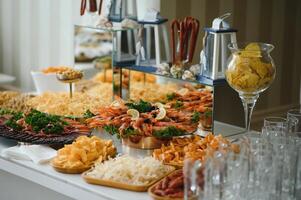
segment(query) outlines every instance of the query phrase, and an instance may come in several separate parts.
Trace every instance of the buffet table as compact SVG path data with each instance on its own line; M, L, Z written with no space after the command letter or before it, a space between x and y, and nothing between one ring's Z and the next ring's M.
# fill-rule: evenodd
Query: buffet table
M64 200L69 199L79 199L100 200L104 199L113 200L146 200L152 198L145 192L134 192L95 185L88 184L78 175L63 174L55 171L50 165L38 165L29 161L11 160L0 156L0 187L1 199L41 199L42 195L44 200L51 199L60 199ZM239 132L243 131L243 129L232 125L216 122L217 133L223 133L224 136L238 137L240 136ZM0 138L0 151L6 148L16 145L13 141L2 138ZM233 136L232 133L239 133Z

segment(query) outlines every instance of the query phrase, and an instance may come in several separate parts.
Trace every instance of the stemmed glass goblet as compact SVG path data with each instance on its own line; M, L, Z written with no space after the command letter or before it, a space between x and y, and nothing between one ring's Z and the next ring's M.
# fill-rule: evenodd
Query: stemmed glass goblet
M252 42L254 43L230 43L228 46L231 51L231 55L228 61L226 72L226 79L228 83L234 90L238 92L239 96L241 99L244 107L245 117L245 122L246 132L250 131L250 124L252 112L260 93L267 89L272 83L275 77L276 70L275 65L270 53L274 48L274 46L270 44Z

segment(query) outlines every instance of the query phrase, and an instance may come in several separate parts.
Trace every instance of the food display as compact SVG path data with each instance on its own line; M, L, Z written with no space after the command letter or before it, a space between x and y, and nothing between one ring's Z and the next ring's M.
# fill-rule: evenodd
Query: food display
M94 96L95 95L90 95L86 93L82 93L76 92L73 94L73 98L70 98L68 93L64 92L46 92L27 101L28 105L42 112L46 112L46 113L64 116L70 116L70 115L78 117L82 116L88 109L93 113L99 110L97 109L102 106L107 105L111 102L111 96L108 97L106 93L99 94Z
M231 144L230 141L220 135L216 136L212 135L213 134L208 134L204 139L199 136L195 135L195 136L179 138L174 138L166 145L162 145L161 149L155 149L153 153L153 157L167 164L178 166L182 167L185 159L197 160L201 160L201 161L205 160L207 155L213 151L218 150L222 146L226 150L232 151L238 153L240 148L235 144Z
M159 147L171 138L175 136L180 136L194 133L198 128L200 121L203 127L211 129L212 123L211 115L212 109L212 95L211 91L184 88L176 92L170 93L165 96L165 104L157 102L155 103L148 102L141 99L138 101L130 101L126 102L122 100L117 101L108 106L101 107L95 114L97 115L86 120L91 128L99 128L111 134L117 134L117 136L122 138L124 144L137 148L150 149Z
M179 86L173 83L161 84L153 83L133 82L135 83L131 83L130 94L130 99L135 100L133 101L138 101L141 99L145 101L154 102L166 102L167 100L167 95L171 93L176 92L179 88Z
M143 72L131 71L130 73L127 71L123 71L123 84L125 84L127 83L129 79L134 82L142 82L153 83L156 81L156 77L154 75L148 74L144 74ZM113 77L112 79L113 74L112 69L109 69L102 72L100 72L93 77L93 80L97 82L110 82L111 84Z
M0 109L0 135L4 137L16 140L20 142L26 142L34 144L63 144L70 143L79 136L84 135L90 135L90 129L86 125L74 120L67 118L62 117L55 115L46 114L36 110L32 110L28 113L25 114L21 112L11 111L12 110Z
M63 66L52 66L45 68L41 71L45 74L52 74L61 73L68 70L72 69L71 67Z
M72 81L81 79L83 77L83 73L81 71L72 69L66 69L68 70L60 71L56 73L58 80L63 81Z
M214 19L210 28L205 28L201 44L199 39L200 21L190 15L179 19L167 19L157 11L160 6L157 2L146 1L137 3L137 9L132 6L133 1L93 0L80 0L80 15L84 16L75 27L72 37L74 46L73 54L74 66L54 65L41 69L41 66L31 67L39 70L30 72L36 90L31 93L8 91L0 92L0 135L2 139L0 160L6 165L0 169L4 171L10 160L17 159L11 163L21 165L13 168L33 168L35 172L49 178L50 184L45 180L41 184L71 197L78 199L88 196L94 199L149 199L158 200L237 199L241 196L259 200L274 196L280 199L296 199L299 169L298 139L291 135L287 136L287 148L280 149L280 158L274 159L271 155L280 144L276 137L272 142L269 131L265 129L265 137L258 137L249 131L252 111L259 94L269 87L274 79L276 72L274 62L270 54L274 47L270 44L260 43L240 43L236 41L236 31L227 20L231 13L226 13ZM236 91L243 102L247 135L240 139L238 134L242 133L241 128L230 127L212 117L220 115L223 110L215 110L229 105L220 105L219 95L213 96L227 83ZM33 89L23 69L6 70L2 73L11 73L20 79L13 85L30 92ZM216 128L224 132L233 131L233 141L221 135L216 135ZM158 26L170 24L169 31L161 30L164 36L158 39ZM53 59L42 61L47 55L38 59L39 63L61 61L67 59ZM60 183L69 190L65 194L63 189L54 188L52 183ZM278 165L278 161L287 164L295 164L291 168ZM203 50L196 53L198 43L203 46ZM50 45L52 49L45 52L54 52L56 46ZM149 26L155 27L154 33L150 33ZM165 46L165 53L160 53L160 47ZM288 121L288 126L296 126L294 119L292 125ZM32 63L25 59L28 68ZM6 74L2 83L7 84ZM264 192L269 189L273 189L270 194ZM269 172L271 176L260 176ZM168 42L166 38L170 38L170 50ZM80 191L70 190L77 187ZM177 11L182 9L177 6Z
M94 168L84 173L83 177L88 183L99 184L123 189L127 189L137 191L146 191L150 185L162 178L174 170L174 167L164 165L159 161L151 157L137 158L132 157L127 155L125 155L100 163L96 163Z
M173 83L161 84L153 83L145 82L147 83L141 82L131 82L130 89L130 99L134 101L138 101L141 99L145 101L154 102L167 102L167 95L171 93L176 92L179 88L179 86ZM89 95L94 96L99 96L99 98L102 98L106 105L109 105L113 95L112 84L108 82L104 82L87 80L83 80L76 84L76 91L83 92Z
M0 92L0 108L5 109L13 110L17 112L28 112L33 108L27 102L34 97L33 95L29 94L23 94L18 92L10 91L3 91L5 92Z
M111 157L114 157L116 154L116 149L113 144L112 140L104 140L95 136L90 137L84 136L80 136L71 144L65 145L62 149L58 150L57 156L52 160L52 166L58 171L68 173L80 173L90 168L96 162L102 162L106 160Z
M116 134L122 138L130 138L132 142L139 142L144 137L154 137L162 139L166 139L175 136L190 134L197 130L198 120L193 120L194 114L191 112L181 112L176 108L164 107L164 105L160 103L151 104L152 103L141 100L137 102L125 102L121 101L112 104L112 105L100 108L97 115L87 120L87 122L91 128L100 128L112 134Z
M261 50L261 48L258 43L250 43L242 50L238 51L233 54L233 58L229 65L232 65L228 69L226 73L227 80L230 85L236 90L250 93L255 92L266 89L270 85L274 78L275 74L275 70L273 67L271 62L267 60L266 56Z
M166 105L174 109L184 112L192 113L192 116L191 121L194 122L201 122L200 127L205 130L210 130L212 127L212 114L213 96L211 91L206 89L202 90L184 88L180 90L179 91L167 94L166 99L167 97L167 101Z
M1 106L7 102L8 101L14 98L19 95L20 95L20 93L15 91L3 91L1 92L0 93L0 106Z

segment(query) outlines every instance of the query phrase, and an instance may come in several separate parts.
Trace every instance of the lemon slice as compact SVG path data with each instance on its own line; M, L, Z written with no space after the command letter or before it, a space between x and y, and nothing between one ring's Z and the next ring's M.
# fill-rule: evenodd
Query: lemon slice
M181 88L181 89L177 91L177 93L183 96L185 95L190 91L186 88Z
M165 118L166 114L166 111L164 107L160 107L162 108L159 108L159 112L157 116L156 117L157 120L161 120Z
M160 108L164 108L164 105L162 103L156 102L158 103L153 104L160 109Z
M117 107L121 105L119 101L118 100L114 100L110 105L111 106Z
M137 120L139 117L139 111L135 109L129 109L127 112L128 115L131 115L131 119L133 120Z

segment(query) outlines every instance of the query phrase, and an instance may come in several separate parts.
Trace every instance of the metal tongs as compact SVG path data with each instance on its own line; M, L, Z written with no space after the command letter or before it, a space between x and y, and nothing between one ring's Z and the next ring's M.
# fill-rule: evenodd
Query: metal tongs
M183 63L191 63L193 58L194 53L198 34L199 30L199 20L196 19L192 17L188 16L189 17L185 17L183 21L178 20L176 19L172 21L171 27L172 59L173 64L180 62ZM177 46L176 48L175 44L176 38L178 39ZM177 33L177 36L175 36L175 33Z

